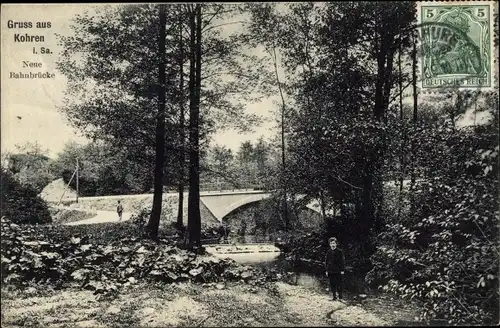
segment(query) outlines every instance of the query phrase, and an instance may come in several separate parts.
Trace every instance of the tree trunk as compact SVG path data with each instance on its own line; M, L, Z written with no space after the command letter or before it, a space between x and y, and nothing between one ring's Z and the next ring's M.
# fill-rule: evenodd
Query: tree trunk
M185 103L184 94L184 72L183 68L184 60L184 53L182 33L183 17L181 14L179 17L179 42L180 48L179 69L180 73L179 94L179 105L180 109L179 118L179 138L180 142L179 159L179 173L178 195L179 199L178 204L177 227L180 230L183 226L183 220L184 212L183 214L184 191L184 180L185 172L184 168L185 162L185 124L184 101Z
M369 152L365 162L363 182L362 201L362 216L360 222L360 236L361 240L367 240L369 236L370 232L370 228L372 227L374 219L374 207L372 195L373 195L373 165L372 152Z
M415 36L413 41L412 62L412 72L413 100L413 136L411 140L411 166L412 164L411 173L411 185L410 189L413 189L415 182L415 162L414 164L415 156L415 135L417 123L418 100L417 87L417 76L416 72L417 68L416 47L416 38Z
M165 5L159 5L159 19L160 23L159 44L159 84L158 89L159 105L156 117L156 132L155 155L154 186L153 206L150 219L147 228L150 238L154 239L158 239L158 231L161 213L163 186L163 169L165 150L165 104L166 98L165 63L166 61L165 54L166 24Z
M324 193L321 189L320 192L320 198L321 214L323 218L324 221L326 221L326 207Z
M383 201L384 194L383 189L384 176L382 167L384 156L384 151L386 148L387 137L383 134L381 140L374 155L373 172L374 176L373 185L374 183L373 189L375 197L374 222L375 231L378 232L384 224ZM391 34L386 34L386 39L387 49L389 49L386 53L387 59L386 59L384 84L383 101L381 115L378 121L386 123L386 112L389 107L390 97L390 92L392 87L393 75L392 67L393 69L395 48L393 48L394 42L394 36Z
M381 139L374 148L368 150L365 162L363 182L363 205L362 218L360 226L363 240L367 240L375 223L379 226L383 224L381 215L382 209L381 204L383 200L382 195L383 184L381 172L385 137L381 135ZM382 31L380 37L380 45L378 46L377 65L377 77L375 87L375 101L373 113L376 121L382 123L385 119L385 114L389 103L390 91L392 84L392 70L394 55L394 36L386 31Z
M403 132L404 117L403 106L403 99L402 95L403 91L402 76L402 64L401 57L402 53L401 36L400 39L398 57L398 61L399 81L398 85L399 91L399 99L400 121L402 132ZM401 204L403 188L404 176L404 136L403 138L402 146L401 146L399 159L400 163L399 192L400 201L399 204ZM399 218L399 213L398 216Z
M199 127L200 105L201 101L201 70L202 48L202 21L201 4L197 4L196 19L196 90L195 94L196 98L196 145L195 170L196 185L197 187L196 192L197 206L194 217L195 219L195 242L199 245L201 245L200 241L201 233L201 218L199 205L200 203L200 167L199 160L200 156L199 143L200 132Z
M402 56L402 51L401 36L399 42L398 61L399 81L398 85L399 93L399 107L400 113L401 135L402 141L400 150L399 159L400 168L399 183L398 205L397 216L398 220L400 218L403 205L403 187L405 172L405 152L404 154L405 146L405 139L406 133L404 129L404 123L403 100L403 84L402 65L401 54Z
M366 154L363 176L362 207L362 216L360 222L360 232L362 240L366 240L369 238L370 230L374 222L374 207L373 196L375 167L378 159L376 146L375 149L369 149ZM384 40L382 35L381 45L378 50L377 63L377 76L375 88L375 101L373 113L375 121L381 121L384 115L384 80L386 76L385 68L386 60L386 49Z
M276 49L277 48L273 47L272 52L274 66L276 79L282 103L281 116L281 144L282 166L282 175L281 180L283 191L283 201L282 214L284 225L284 230L287 231L289 224L288 212L287 191L286 171L285 154L285 145L286 147L285 138L285 110L286 106L282 88L280 81L278 72L277 59Z
M417 68L416 45L416 38L414 34L413 39L412 64L412 75L413 97L413 131L410 142L411 153L410 156L410 189L410 212L412 216L415 210L414 198L414 194L413 190L415 185L416 178L415 180L415 167L416 149L415 144L417 121L418 102L417 85L417 76L416 72Z
M200 201L199 170L199 114L201 81L201 4L195 4L195 11L190 11L190 30L191 34L190 45L190 109L189 136L190 141L189 164L189 182L188 213L188 222L189 244L190 247L200 246L201 230Z
M375 88L375 97L374 112L374 116L376 120L381 120L384 115L384 90L386 75L387 49L385 40L382 36L381 46L378 50L377 61L377 76Z

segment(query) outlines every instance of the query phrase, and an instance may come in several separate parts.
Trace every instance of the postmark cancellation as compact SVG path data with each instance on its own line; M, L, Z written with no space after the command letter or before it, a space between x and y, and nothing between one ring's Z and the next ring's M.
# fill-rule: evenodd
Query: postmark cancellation
M494 46L494 15L497 11L498 3L487 1L438 1L434 2L418 2L418 21L419 49L418 54L420 87L422 91L463 90L461 89L492 91L498 88L498 75L497 62L498 50Z

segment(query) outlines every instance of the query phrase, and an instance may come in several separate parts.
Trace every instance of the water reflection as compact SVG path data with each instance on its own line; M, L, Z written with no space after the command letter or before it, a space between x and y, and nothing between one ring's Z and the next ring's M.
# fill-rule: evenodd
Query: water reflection
M319 274L315 274L313 268L300 268L294 267L293 263L285 258L286 257L282 254L274 252L275 253L251 253L229 254L219 254L215 256L223 258L230 258L243 265L249 265L261 268L267 271L272 271L285 276L290 283L306 287L319 293L328 293L328 284L327 279Z
M281 254L277 252L264 252L262 253L247 253L225 254L221 254L215 255L222 258L229 258L234 260L239 263L246 265L253 265L263 267L265 267L277 261L277 259Z

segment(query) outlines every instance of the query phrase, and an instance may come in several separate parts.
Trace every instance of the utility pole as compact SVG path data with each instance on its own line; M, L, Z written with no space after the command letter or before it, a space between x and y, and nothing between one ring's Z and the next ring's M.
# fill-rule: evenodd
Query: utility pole
M65 194L65 193L74 177L75 177L77 171L75 170L72 175L62 194L60 199L57 205L58 206L59 206Z
M76 159L76 203L78 203L79 191L79 161L77 157Z

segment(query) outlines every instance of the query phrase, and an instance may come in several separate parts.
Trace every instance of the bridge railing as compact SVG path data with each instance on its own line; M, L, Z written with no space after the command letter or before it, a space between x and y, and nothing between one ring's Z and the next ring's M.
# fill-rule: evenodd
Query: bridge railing
M244 191L265 190L272 190L264 186L256 184L249 186L248 185L242 186L235 186L228 184L223 185L212 183L208 183L206 184L200 185L200 192L210 193L211 192L217 193L222 192L233 192ZM165 187L164 192L172 193L176 193L178 189L169 187ZM185 192L189 191L189 187L186 186L184 189ZM153 193L153 190L150 190L150 193Z
M226 183L220 183L214 182L216 183L204 183L200 184L200 191L208 192L235 191L243 191L260 190L264 190L267 188L263 184L251 183L246 183L239 186L235 186L234 184Z

